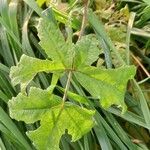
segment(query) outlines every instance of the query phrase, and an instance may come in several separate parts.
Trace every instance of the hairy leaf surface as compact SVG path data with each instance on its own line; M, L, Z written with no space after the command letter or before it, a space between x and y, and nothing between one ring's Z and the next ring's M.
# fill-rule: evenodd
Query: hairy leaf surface
M124 101L124 95L126 90L126 86L129 79L133 78L135 74L135 68L132 66L124 66L120 68L116 69L101 69L90 65L97 60L99 55L101 52L98 47L98 43L96 39L91 35L85 36L80 39L76 44L66 42L63 35L59 29L56 22L51 21L54 19L49 19L51 20L41 18L39 22L38 29L38 35L40 40L40 44L45 51L48 56L52 61L48 60L42 60L23 55L20 60L17 66L11 68L10 75L13 84L15 85L19 83L24 87L32 80L37 73L42 71L54 73L51 83L53 84L46 90L35 88L31 88L28 94L21 93L16 97L12 98L9 102L9 106L10 112L11 117L17 120L25 121L27 123L33 123L39 120L41 126L37 129L33 131L28 132L28 135L38 149L43 150L49 149L50 150L59 150L59 143L61 136L67 132L72 136L72 141L76 141L89 131L94 125L93 115L94 117L94 111L85 109L71 103L62 101L60 97L53 94L52 93L56 84L61 73L72 72L83 87L95 98L99 98L102 106L106 108L114 104L118 105L123 107L123 111L127 110ZM77 101L88 105L88 101L79 95L68 92L68 96Z
M41 150L50 149L52 150L59 149L59 142L62 135L65 134L66 129L68 129L68 134L72 135L72 141L76 141L89 131L93 127L94 123L93 116L95 112L94 111L85 109L78 106L70 103L65 103L63 107L62 104L61 98L55 95L51 94L46 90L44 90L36 88L31 88L28 96L24 94L20 93L17 97L13 98L9 102L8 104L10 109L10 116L15 119L19 121L24 121L27 123L33 123L39 120L41 120L41 125L37 130L28 132L28 135L34 143L37 148Z
M107 108L111 106L113 104L115 104L123 107L124 111L126 108L126 106L124 102L124 96L126 89L126 87L128 80L133 78L135 74L135 67L133 66L125 66L127 67L123 67L116 69L102 69L94 67L87 67L80 69L77 70L79 71L74 73L76 77L82 86L94 97L99 98L101 103L103 107Z
M22 55L22 56L19 63L15 66L11 67L10 73L10 77L13 84L14 85L18 85L16 84L20 83L25 86L31 81L38 72L43 72L41 71L50 72L56 72L54 71L60 72L64 71L64 68L62 64L61 63L53 62L55 61L43 60L39 59L30 57L25 55Z
M44 90L37 88L32 87L30 90L29 94L28 96L24 94L20 93L19 93L17 97L12 98L12 100L10 100L8 104L10 111L10 115L13 119L14 118L19 121L24 121L27 123L33 123L36 121L40 120L42 116L44 116L50 109L50 108L60 104L61 102L61 98L55 95L51 94L46 90Z
M38 25L38 35L40 39L40 43L39 43L41 46L45 51L49 58L58 62L61 62L65 67L72 65L70 63L72 63L72 59L71 62L70 60L67 61L67 59L70 59L70 58L73 54L72 53L70 57L70 51L72 49L73 45L72 43L66 43L64 38L61 32L56 24L50 20L43 19L41 18ZM70 61L70 62L68 64L68 61Z
M92 128L94 124L94 120L92 118L94 114L94 111L89 111L91 110L84 109L76 105L74 105L70 103L66 103L63 110L61 110L62 106L61 105L53 108L45 115L43 117L41 120L41 125L37 130L28 132L28 135L32 140L37 147L38 149L43 150L47 149L50 150L59 150L59 142L62 135L65 134L66 128L68 133L68 134L72 135L72 140L73 142L79 139L85 134Z
M84 36L76 43L75 48L75 53L74 64L75 68L82 66L89 66L98 59L98 57L101 52L99 48L98 47L98 42L96 38L92 35L87 35L85 36Z

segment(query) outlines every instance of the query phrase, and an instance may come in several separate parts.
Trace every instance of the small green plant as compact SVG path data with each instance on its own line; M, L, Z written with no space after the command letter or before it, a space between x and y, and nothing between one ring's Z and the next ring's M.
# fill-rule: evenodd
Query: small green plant
M54 19L51 13L50 14L46 11L46 17L40 18L39 23L37 28L41 46L47 55L48 59L43 60L23 55L22 56L18 65L11 68L10 75L13 85L21 84L21 92L17 96L12 98L8 103L11 117L19 121L23 121L30 124L40 121L40 127L33 131L29 131L27 135L33 142L36 148L41 150L44 149L55 150L59 149L59 142L62 135L66 132L72 136L72 141L75 141L79 139L85 134L91 130L96 123L94 119L95 110L86 108L88 103L81 101L79 102L84 104L85 108L71 102L67 101L66 102L70 84L73 76L80 83L93 98L99 99L101 106L107 108L114 104L120 107L125 111L126 110L126 106L124 102L124 96L128 80L133 78L135 74L135 66L125 66L115 69L103 69L92 65L98 58L99 54L101 53L96 38L91 35L82 36L75 44L70 41L72 40L65 40ZM25 92L27 86L37 73L42 71L52 73L53 77L51 85L48 89L44 90L32 86L29 91ZM66 83L66 87L62 97L53 93L54 87L56 86L57 82L63 75L68 75L68 79ZM74 96L74 101L79 101L78 96ZM49 15L50 19L47 19Z

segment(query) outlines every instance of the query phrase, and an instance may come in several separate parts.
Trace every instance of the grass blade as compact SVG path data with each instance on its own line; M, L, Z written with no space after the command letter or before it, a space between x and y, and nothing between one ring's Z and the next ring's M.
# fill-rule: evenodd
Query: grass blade
M31 146L29 145L27 141L23 136L16 126L4 111L0 106L0 121L6 126L8 126L6 127L10 130L8 131L11 131L14 136L15 136L18 141L20 141L20 142L26 149L31 150L32 150Z

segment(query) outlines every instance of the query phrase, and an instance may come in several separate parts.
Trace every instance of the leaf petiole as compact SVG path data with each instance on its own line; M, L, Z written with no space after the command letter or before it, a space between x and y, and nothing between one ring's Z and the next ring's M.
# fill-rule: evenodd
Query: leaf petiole
M68 76L68 77L65 89L63 97L62 109L64 106L64 104L67 98L67 93L70 86L70 84L72 76L72 71L69 71Z

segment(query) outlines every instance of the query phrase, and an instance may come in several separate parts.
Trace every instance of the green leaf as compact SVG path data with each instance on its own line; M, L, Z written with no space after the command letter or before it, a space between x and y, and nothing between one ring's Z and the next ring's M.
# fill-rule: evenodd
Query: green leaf
M36 0L37 4L41 7L47 0L37 0L37 2Z
M37 88L32 87L28 96L24 94L20 93L19 93L17 97L11 98L13 99L9 101L8 104L10 112L10 116L13 118L14 118L19 121L21 120L26 122L27 123L33 123L36 121L40 120L43 115L50 110L50 108L57 105L61 103L61 98L55 95L51 95L47 90L44 90Z
M82 104L89 105L89 104L86 97L79 95L70 91L68 91L67 94L68 97L73 100ZM58 86L57 87L59 90L64 92L65 90L65 89Z
M17 84L21 83L23 87L26 87L29 82L33 79L35 75L39 72L45 71L46 72L60 72L64 71L64 68L62 64L60 63L55 63L54 61L44 60L39 59L30 57L25 55L22 55L22 56L19 63L15 66L11 67L10 73L10 77L13 84L13 85L17 85Z
M126 89L126 87L128 80L133 78L135 74L135 67L133 66L126 66L116 69L101 69L94 67L87 67L79 69L78 68L78 72L74 72L74 74L82 86L94 97L100 99L100 102L103 107L106 108L110 107L113 104L123 107L123 111L127 110L126 109L126 106L124 102L124 96Z
M150 5L150 1L148 0L142 0L149 5Z
M28 135L38 149L43 150L47 149L54 150L59 150L59 143L61 136L68 131L68 134L72 135L72 141L76 141L89 131L90 131L94 124L93 116L95 112L91 110L84 109L74 104L62 101L61 98L53 94L52 93L54 89L61 74L68 71L72 72L83 87L95 98L99 98L102 106L106 108L114 104L118 105L123 107L123 111L127 110L124 101L124 94L126 90L126 85L128 80L134 77L135 72L135 68L132 66L126 66L116 69L102 69L90 66L94 62L96 61L100 52L98 48L98 43L96 39L91 35L86 36L82 37L80 41L75 44L66 42L63 35L59 29L52 15L53 14L45 14L49 16L40 19L38 27L38 35L40 40L40 44L45 51L48 56L52 61L48 60L42 60L23 55L20 61L17 66L11 68L10 76L14 85L21 83L21 87L26 87L28 83L32 80L37 73L42 71L54 73L52 78L51 85L47 90L44 90L36 88L31 88L27 94L23 93L18 94L18 96L9 101L10 116L15 119L20 121L24 121L27 123L33 123L39 120L41 126L37 129L33 131L28 132ZM87 104L86 99L77 94L68 92L68 96L74 99L79 102ZM106 40L110 48L114 48L111 44L111 42Z
M66 103L63 110L61 110L62 108L62 106L55 107L45 115L43 117L41 120L41 125L37 130L28 132L28 135L32 140L38 149L43 150L47 149L52 150L59 150L59 142L62 135L65 134L66 128L68 132L68 134L72 135L72 142L73 142L79 139L85 134L93 127L94 123L93 119L94 111L86 110L88 109L83 109L80 107L76 105L74 105L70 103Z
M72 141L76 141L89 131L90 131L94 124L93 116L95 112L94 111L85 109L73 104L69 103L65 103L63 107L62 103L61 98L55 95L50 94L47 90L44 90L36 88L31 88L28 96L21 93L16 97L9 101L10 116L15 119L19 121L24 121L27 123L33 123L39 120L41 120L41 125L37 130L28 132L28 135L32 141L33 141L37 148L41 150L50 149L54 150L59 148L59 142L62 135L65 134L66 129L68 129L68 134L72 135Z
M64 38L56 23L52 22L52 20L49 20L41 18L39 21L38 28L37 26L38 31L38 35L40 39L40 43L39 43L41 46L45 51L49 58L58 62L60 62L65 66L67 67L69 64L69 67L72 63L72 57L70 57L70 51L68 51L72 49L72 44L68 43L66 43ZM67 59L71 59L71 62L68 62Z
M85 66L89 65L89 66L98 59L98 57L101 52L98 47L98 43L99 44L97 40L94 36L95 35L87 35L85 36L84 36L80 39L82 40L77 41L77 42L74 49L75 49L75 54L74 63L75 67L83 66L87 65Z
M88 13L88 20L89 22L92 26L95 31L97 36L99 39L99 40L103 39L103 40L107 45L109 48L109 49L113 51L117 57L117 58L123 66L124 64L125 66L125 63L116 49L110 38L107 34L104 27L102 21L101 23L100 19L98 19L96 15L90 10Z

